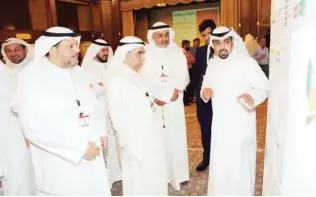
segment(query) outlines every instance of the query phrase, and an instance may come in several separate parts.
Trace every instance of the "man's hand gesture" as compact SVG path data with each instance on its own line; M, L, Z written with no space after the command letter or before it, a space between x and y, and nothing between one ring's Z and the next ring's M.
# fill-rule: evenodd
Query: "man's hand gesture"
M203 88L202 93L202 98L205 100L210 100L213 95L213 90L210 88Z

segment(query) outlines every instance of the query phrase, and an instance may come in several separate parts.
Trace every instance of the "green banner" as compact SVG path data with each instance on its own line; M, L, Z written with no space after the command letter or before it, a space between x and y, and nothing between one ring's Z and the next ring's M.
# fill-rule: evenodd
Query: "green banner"
M175 42L181 46L182 39L183 40L189 40L192 44L192 40L197 37L196 24L196 10L186 10L182 11L174 11L172 15L173 19L173 28L175 32Z

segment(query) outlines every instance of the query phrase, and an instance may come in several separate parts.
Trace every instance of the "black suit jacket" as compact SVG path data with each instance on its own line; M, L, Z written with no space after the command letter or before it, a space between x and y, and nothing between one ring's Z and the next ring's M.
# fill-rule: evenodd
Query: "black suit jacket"
M196 52L195 61L195 65L193 66L194 78L197 81L194 83L199 84L200 87L202 82L203 76L205 74L207 66L207 53L208 45L204 45L198 48L197 48ZM210 52L212 57L214 54L213 48Z

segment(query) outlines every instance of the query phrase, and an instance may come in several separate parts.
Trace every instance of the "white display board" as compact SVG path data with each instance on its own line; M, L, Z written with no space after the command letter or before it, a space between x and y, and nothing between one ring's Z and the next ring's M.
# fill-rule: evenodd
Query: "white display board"
M266 145L263 190L263 195L275 196L282 195L316 195L316 187L315 183L316 177L316 49L316 0L272 0L271 27L270 74L270 87L268 105L268 112Z

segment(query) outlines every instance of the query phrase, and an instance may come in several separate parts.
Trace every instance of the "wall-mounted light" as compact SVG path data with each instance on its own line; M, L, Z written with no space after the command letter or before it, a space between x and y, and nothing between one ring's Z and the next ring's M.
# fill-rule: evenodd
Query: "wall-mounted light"
M30 40L32 38L31 34L27 33L17 33L16 36L16 38L23 40Z
M166 7L166 3L158 3L157 6L160 7Z

